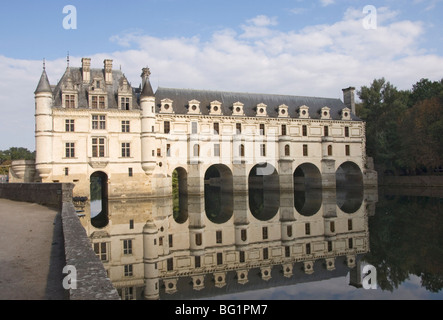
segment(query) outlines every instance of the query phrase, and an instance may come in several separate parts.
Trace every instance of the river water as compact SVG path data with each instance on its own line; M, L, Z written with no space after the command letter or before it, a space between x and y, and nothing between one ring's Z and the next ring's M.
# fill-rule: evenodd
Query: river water
M251 189L248 195L225 195L216 188L206 188L206 197L176 196L172 199L151 199L143 201L110 201L107 226L94 228L88 220L82 220L97 253L101 257L110 278L123 299L139 299L182 300L195 299L252 300L292 300L315 299L333 300L374 299L443 299L443 192L432 190L361 190L357 189L332 191L312 190L299 190L292 193L266 192ZM147 222L151 224L154 235L146 233ZM365 266L372 271L364 273Z

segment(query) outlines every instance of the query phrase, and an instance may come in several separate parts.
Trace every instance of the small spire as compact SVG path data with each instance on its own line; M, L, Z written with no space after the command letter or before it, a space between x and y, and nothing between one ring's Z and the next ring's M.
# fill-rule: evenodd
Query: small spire
M46 71L46 62L44 57L43 60L43 71Z
M67 53L67 68L71 67L70 66L70 61L69 50Z
M42 74L39 82L35 91L35 94L40 93L47 92L52 93L52 90L47 76L45 62L44 62Z

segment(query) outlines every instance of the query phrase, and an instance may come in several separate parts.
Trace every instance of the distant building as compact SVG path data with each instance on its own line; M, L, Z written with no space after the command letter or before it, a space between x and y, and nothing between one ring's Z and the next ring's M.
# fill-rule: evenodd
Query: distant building
M202 194L208 179L208 172L219 171L213 178L219 178L231 190L237 192L247 191L250 174L266 176L276 172L279 176L276 188L291 189L295 183L312 183L318 187L333 188L346 176L350 182L360 182L366 185L376 185L376 173L367 167L365 123L355 115L354 88L344 89L344 100L313 97L182 89L158 88L155 94L149 80L150 72L147 67L142 70L140 87L133 87L121 70L113 70L112 60L104 60L103 69L91 69L91 60L83 57L81 68L68 67L58 83L52 87L44 69L35 92L36 181L49 182L69 182L75 184L74 195L89 196L91 177L100 177L107 198L127 197L132 198L171 194L171 174L177 170L181 187L191 194Z

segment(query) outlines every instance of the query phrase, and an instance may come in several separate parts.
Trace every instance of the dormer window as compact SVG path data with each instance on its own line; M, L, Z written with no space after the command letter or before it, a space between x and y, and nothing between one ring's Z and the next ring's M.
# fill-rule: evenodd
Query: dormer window
M233 104L233 115L236 116L242 116L244 115L244 111L243 110L244 104L240 102L237 102Z
M325 119L326 120L331 119L330 114L330 108L328 107L323 107L321 110L321 119Z
M341 117L342 115L342 120L351 120L351 110L348 108L344 108L343 110L342 108Z
M160 113L173 113L173 107L172 109L173 104L173 100L167 99L163 99L162 101L161 99Z
M222 113L221 107L222 103L218 101L212 101L210 105L210 115L221 115Z
M126 78L124 76L120 81L120 85L118 91L119 110L129 110L131 109L132 101L132 89L129 84Z
M65 108L76 108L78 105L78 94L77 89L73 81L69 76L63 85L62 90L62 107Z
M188 114L200 114L200 101L194 100L192 100L188 102L189 107L188 112Z
M280 105L278 109L278 117L288 117L289 115L288 110L288 106L283 104L284 105Z
M267 105L261 103L257 105L257 117L260 117L267 116L267 109L266 111Z
M299 117L303 119L307 119L310 118L309 113L309 107L304 105L299 108Z
M106 96L102 95L91 95L90 98L90 108L95 109L105 109L107 104L106 102L107 102Z
M72 94L65 94L64 97L64 107L67 108L75 108L76 106L76 96Z

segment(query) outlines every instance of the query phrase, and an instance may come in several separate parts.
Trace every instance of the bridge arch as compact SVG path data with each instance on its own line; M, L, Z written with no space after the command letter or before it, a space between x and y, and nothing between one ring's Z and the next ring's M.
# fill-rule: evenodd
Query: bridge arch
M346 161L339 166L336 172L336 188L337 206L344 212L350 214L355 213L361 206L363 202L364 189L363 178L363 174L359 166L355 163L350 161Z
M230 168L223 164L217 164L209 166L205 173L204 180L205 208L207 218L213 223L220 224L226 223L233 215L233 175Z
M108 177L106 173L101 171L97 171L90 175L90 206L91 210L90 214L91 220L91 224L96 228L103 228L107 226L109 222L108 207Z
M317 188L321 189L322 183L322 178L321 173L317 166L311 163L301 163L295 170L293 174L294 190L304 190L313 188Z
M257 219L261 221L267 221L273 218L277 213L280 207L280 193L279 176L276 168L268 163L256 164L250 171L248 178L249 199L249 207L252 215Z

